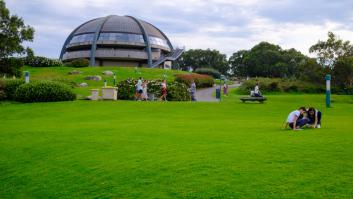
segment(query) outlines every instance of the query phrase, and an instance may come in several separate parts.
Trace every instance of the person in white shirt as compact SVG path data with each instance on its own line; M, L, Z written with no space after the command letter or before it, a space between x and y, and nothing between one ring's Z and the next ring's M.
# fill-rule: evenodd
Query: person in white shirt
M262 97L262 95L259 89L259 83L257 82L254 89L254 96L257 97Z
M162 94L160 98L160 100L168 101L167 100L167 84L166 80L164 80L161 85L161 94Z
M307 120L302 118L303 114L306 112L306 108L304 107L302 107L297 110L293 111L288 115L287 120L286 127L288 124L290 128L294 130L302 129L300 128L305 125L306 125L308 121Z
M142 77L139 77L138 81L137 82L137 86L136 84L137 88L137 100L142 100L143 87L142 86Z

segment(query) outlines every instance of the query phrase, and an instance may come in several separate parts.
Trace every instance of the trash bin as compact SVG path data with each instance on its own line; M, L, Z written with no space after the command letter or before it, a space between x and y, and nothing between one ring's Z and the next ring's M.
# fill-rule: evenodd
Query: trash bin
M216 98L219 99L220 99L221 95L221 91L220 88L216 88Z

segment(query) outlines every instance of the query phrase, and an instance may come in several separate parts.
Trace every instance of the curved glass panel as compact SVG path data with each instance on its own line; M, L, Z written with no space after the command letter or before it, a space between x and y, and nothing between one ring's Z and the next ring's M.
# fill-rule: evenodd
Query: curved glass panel
M156 45L162 46L168 48L169 48L169 46L167 42L167 41L157 37L150 36L149 39L150 37L150 43Z
M92 42L94 37L94 34L92 33L88 34L85 34L77 35L72 38L70 42L70 44L76 43L87 42Z
M100 33L99 39L97 40L102 41L114 41L127 42L131 42L144 43L144 40L142 35L133 34L121 33Z

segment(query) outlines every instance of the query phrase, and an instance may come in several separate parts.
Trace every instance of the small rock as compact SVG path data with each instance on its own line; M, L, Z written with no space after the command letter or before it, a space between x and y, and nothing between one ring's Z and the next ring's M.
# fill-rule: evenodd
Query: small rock
M103 71L102 74L105 75L109 76L113 76L115 74L111 71Z
M85 77L85 80L89 80L100 81L102 80L102 77L98 75L94 76L89 76Z
M87 87L88 85L88 84L84 82L80 84L79 83L79 87Z
M75 75L82 74L82 72L77 70L72 70L74 71L71 71L67 74L71 75Z

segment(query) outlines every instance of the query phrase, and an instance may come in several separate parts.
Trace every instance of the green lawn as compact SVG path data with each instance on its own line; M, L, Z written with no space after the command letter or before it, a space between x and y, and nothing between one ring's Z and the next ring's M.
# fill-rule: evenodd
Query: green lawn
M324 95L269 95L266 104L241 103L238 96L229 96L223 103L159 102L150 102L109 101L101 102L84 101L26 104L0 103L0 198L353 198L353 101L351 96L333 96L334 102L331 109L324 108ZM319 107L323 112L323 122L322 129L310 129L299 131L281 130L281 124L289 112L302 105Z
M38 80L54 80L68 83L72 83L77 85L84 82L88 83L89 87L75 87L74 92L80 95L85 96L90 95L90 89L97 88L101 88L104 84L104 80L107 80L108 85L111 86L113 85L113 76L106 76L101 73L104 71L109 70L115 73L118 81L124 80L130 78L134 78L136 79L140 77L150 80L167 78L169 81L174 79L175 74L183 73L187 73L187 72L175 70L153 69L145 68L140 68L136 71L135 67L86 67L82 68L60 67L24 67L23 71L30 71L31 79ZM102 81L83 80L87 76L91 76L94 75L99 75L102 77ZM68 73L73 70L77 70L83 72L79 75L68 75Z

